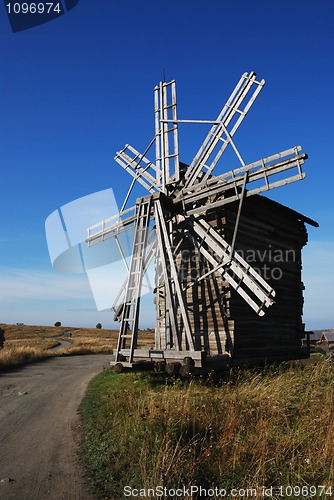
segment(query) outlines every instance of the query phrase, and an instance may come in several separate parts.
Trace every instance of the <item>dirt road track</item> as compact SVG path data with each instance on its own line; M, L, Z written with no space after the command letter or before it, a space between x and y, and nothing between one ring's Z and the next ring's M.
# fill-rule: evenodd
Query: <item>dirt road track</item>
M91 378L109 364L110 356L104 355L87 355L83 356L61 357L35 363L5 374L0 374L0 500L78 500L92 500L96 498L89 492L87 482L77 460L79 418L76 412Z

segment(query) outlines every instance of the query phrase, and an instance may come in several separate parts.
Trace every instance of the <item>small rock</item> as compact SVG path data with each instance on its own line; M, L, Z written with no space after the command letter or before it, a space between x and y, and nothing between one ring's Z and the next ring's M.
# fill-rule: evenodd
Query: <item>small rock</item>
M4 478L0 480L1 483L6 483L15 482L15 480L11 478Z
M19 396L26 395L29 393L26 391L24 392L19 392L18 394Z

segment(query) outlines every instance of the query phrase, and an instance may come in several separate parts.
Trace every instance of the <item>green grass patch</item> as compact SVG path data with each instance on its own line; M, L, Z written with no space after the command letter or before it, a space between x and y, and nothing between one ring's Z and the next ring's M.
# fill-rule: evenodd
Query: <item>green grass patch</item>
M124 487L141 488L153 488L157 486L172 488L195 485L206 487L222 486L226 488L256 488L286 485L330 485L333 479L334 465L334 381L333 364L330 360L302 368L283 366L263 372L246 371L221 384L214 385L198 380L187 383L161 375L129 373L117 375L111 370L105 371L92 381L80 409L84 424L84 458L89 477L99 498L118 499L124 498Z

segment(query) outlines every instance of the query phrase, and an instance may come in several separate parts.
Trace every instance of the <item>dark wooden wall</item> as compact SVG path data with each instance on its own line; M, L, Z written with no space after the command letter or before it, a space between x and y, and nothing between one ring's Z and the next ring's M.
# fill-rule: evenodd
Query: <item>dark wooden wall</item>
M302 321L303 295L301 250L307 242L307 234L305 223L297 213L262 196L253 196L245 199L239 226L235 248L246 261L262 275L276 291L275 304L269 308L264 316L259 317L219 273L212 274L194 286L189 287L186 291L188 310L195 341L195 350L205 350L211 355L228 353L235 359L275 358L279 359L299 357L302 353L301 346L301 338L304 334ZM199 252L184 235L184 229L181 225L173 243L178 247L177 266L183 287L187 287L207 270L205 261ZM206 220L221 233L227 242L231 243L233 235L238 204L234 203L206 215ZM159 305L157 328L158 349L166 349L165 312L162 288L156 299ZM178 314L183 349L187 346L182 328L182 315Z
M305 335L302 321L303 305L302 260L302 248L307 242L307 234L305 223L297 217L296 213L264 197L256 196L245 200L237 240L236 248L254 268L258 269L261 274L276 292L275 304L271 306L263 317L259 317L241 298L233 289L231 293L231 317L234 322L235 333L234 340L234 358L267 357L273 356L279 358L290 357L298 357L301 353L301 338ZM226 234L227 240L231 240L237 206L230 206L228 210Z

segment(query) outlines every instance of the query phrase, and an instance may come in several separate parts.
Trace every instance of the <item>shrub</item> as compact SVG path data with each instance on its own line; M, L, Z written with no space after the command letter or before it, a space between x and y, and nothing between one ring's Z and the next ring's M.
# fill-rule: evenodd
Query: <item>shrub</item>
M61 326L61 322L57 321L58 322L55 322L54 326L56 327L60 327Z
M101 329L102 327L101 323L97 323L96 326L97 329Z

